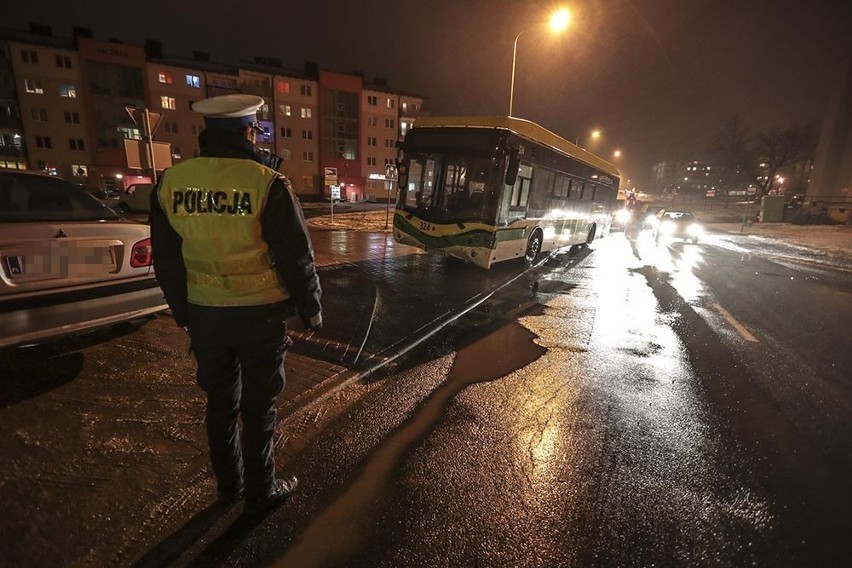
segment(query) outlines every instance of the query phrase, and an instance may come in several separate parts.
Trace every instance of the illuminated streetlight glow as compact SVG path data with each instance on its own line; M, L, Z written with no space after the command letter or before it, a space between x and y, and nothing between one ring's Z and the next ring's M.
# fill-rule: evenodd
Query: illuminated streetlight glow
M615 150L613 154L613 156L617 158L621 156L621 154L622 154L620 150Z
M600 138L601 134L601 131L596 129L591 132L591 136L593 139L597 139Z
M554 13L550 20L550 28L552 32L556 33L560 32L567 27L570 22L570 13L565 9L561 9ZM515 78L516 62L517 46L520 36L528 30L522 30L515 38L513 45L512 70L511 77L509 110L508 115L511 116L513 110L514 88Z
M560 32L566 28L570 23L570 14L567 9L561 9L556 12L552 15L550 22L550 28L552 32Z

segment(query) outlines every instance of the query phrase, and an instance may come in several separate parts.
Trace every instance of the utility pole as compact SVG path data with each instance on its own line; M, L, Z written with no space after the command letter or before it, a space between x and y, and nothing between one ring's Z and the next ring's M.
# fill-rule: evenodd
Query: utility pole
M150 110L146 107L143 114L143 131L144 129L143 139L147 146L150 162L152 183L157 184L157 179L154 148L153 144L150 115Z

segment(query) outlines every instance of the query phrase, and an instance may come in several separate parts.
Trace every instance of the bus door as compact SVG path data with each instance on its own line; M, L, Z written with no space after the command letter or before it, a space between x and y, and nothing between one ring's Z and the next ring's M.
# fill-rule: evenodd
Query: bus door
M519 172L515 184L510 187L505 187L505 193L499 221L505 225L509 225L518 220L526 219L527 215L527 209L532 181L532 171L533 169L531 165L522 163L519 169Z

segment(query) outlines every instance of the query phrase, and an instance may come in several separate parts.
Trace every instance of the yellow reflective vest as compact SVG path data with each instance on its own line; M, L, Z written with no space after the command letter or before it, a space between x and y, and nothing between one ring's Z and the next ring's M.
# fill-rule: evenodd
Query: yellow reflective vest
M172 166L165 172L159 184L158 199L171 225L182 238L182 253L187 273L187 298L190 303L208 306L240 306L269 304L285 300L291 296L272 265L269 248L261 237L261 218L270 186L278 175L274 170L247 159L199 157Z

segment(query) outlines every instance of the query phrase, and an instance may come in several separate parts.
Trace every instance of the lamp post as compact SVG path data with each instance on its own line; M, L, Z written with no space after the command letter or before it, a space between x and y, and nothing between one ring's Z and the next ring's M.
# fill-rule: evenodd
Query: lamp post
M602 132L598 129L594 129L596 130L591 131L590 134L591 139L594 141L598 140L601 136ZM579 145L580 140L580 136L576 137L575 145Z
M566 28L570 21L570 13L564 9L560 9L551 16L550 23L550 27L553 32L559 32ZM522 34L529 30L523 30L517 34L514 40L513 47L512 66L510 88L510 98L508 115L511 116L513 111L514 87L515 81L516 61L517 47L518 41Z

